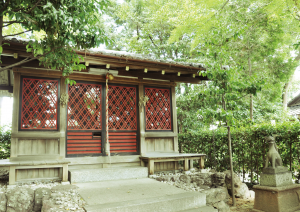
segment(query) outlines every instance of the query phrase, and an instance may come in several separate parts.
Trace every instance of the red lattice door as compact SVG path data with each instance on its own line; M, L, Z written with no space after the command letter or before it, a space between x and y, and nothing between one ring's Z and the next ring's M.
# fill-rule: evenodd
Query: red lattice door
M102 92L103 86L99 84L77 83L77 84L72 86L68 86L68 91L69 99L68 103L67 132L67 156L84 156L101 155L103 151L102 148L102 136L103 138L102 127L103 123L102 119L104 114L102 98L103 90Z
M138 146L137 123L137 88L132 86L128 86L108 85L108 92L107 96L108 100L108 121L109 133L110 153L115 154L123 153L132 154L137 153Z
M68 86L68 91L69 99L68 103L67 132L67 156L71 157L101 155L105 153L104 149L106 138L106 94L104 85L98 84L81 83L77 82L77 84L72 86ZM129 86L109 85L107 94L108 104L108 140L110 144L110 150L111 154L136 154L138 149L137 116L137 89L133 86Z

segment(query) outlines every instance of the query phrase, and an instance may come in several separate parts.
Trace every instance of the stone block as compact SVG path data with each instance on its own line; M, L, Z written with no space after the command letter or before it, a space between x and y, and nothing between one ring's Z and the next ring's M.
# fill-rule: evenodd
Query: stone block
M6 207L7 201L7 200L6 196L4 192L0 192L0 212L6 212L7 206Z
M279 166L275 168L269 167L265 168L264 167L262 172L266 174L275 174L279 173L288 172L288 168L286 167Z
M7 212L31 212L33 208L34 204L34 192L32 189L26 188L16 188L7 192Z
M262 173L260 179L260 185L263 186L277 187L291 185L292 183L292 174L289 170L288 172L285 172L273 174Z
M256 185L253 188L255 192L255 196L254 207L253 211L260 212L292 212L296 211L300 209L299 200L300 189L300 185L296 184L291 185L278 187L270 187L266 186Z
M39 188L35 190L34 201L34 206L33 211L41 211L42 205L43 205L42 200L44 196L49 196L51 194L51 190L48 188Z

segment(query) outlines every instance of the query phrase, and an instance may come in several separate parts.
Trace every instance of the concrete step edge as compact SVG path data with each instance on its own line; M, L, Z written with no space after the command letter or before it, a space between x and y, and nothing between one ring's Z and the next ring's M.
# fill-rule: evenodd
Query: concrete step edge
M218 212L218 209L213 208L215 207L209 206L205 206L201 207L197 207L190 209L179 211L180 212Z
M74 172L78 172L93 171L104 171L119 170L126 170L131 169L129 170L133 169L131 170L138 169L143 169L148 170L148 168L147 167L135 166L129 166L127 167L115 167L101 168L97 168L81 169L70 169L67 171Z
M128 179L143 178L147 178L148 176L148 168L146 167L131 167L129 168L105 168L97 169L75 170L69 170L69 175L71 183L96 182L104 181L117 180Z
M201 207L206 206L206 195L202 193L196 192L186 192L183 193L165 196L136 200L121 202L109 203L98 205L88 205L83 208L88 212L128 212L137 212L141 211L146 212L160 211L165 212L172 212L184 210L196 207Z

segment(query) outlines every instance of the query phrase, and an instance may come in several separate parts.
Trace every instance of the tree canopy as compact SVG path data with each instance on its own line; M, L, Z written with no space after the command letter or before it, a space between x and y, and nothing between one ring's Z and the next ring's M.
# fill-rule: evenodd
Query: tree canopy
M198 62L204 65L207 69L206 73L212 81L198 85L181 85L178 94L178 115L179 129L186 130L193 130L214 120L227 118L238 124L248 123L253 110L253 118L255 122L261 122L272 119L281 119L285 113L282 109L282 96L285 92L284 87L291 77L298 63L291 54L297 47L297 38L300 32L298 27L299 21L297 1L286 0L278 0L274 1L268 0L224 0L210 1L198 0L194 1L188 0L179 1L173 0L160 1L156 0L128 0L121 4L112 3L109 13L115 24L110 33L114 34L114 43L109 47L113 49L119 49L146 54L151 54L158 58L170 58L174 60ZM226 112L222 110L222 94L226 103Z
M0 2L0 55L6 46L5 38L12 36L23 35L30 38L39 34L41 38L40 40L35 39L31 40L27 46L27 51L32 52L32 56L25 59L17 64L13 64L4 68L0 68L1 71L32 60L37 59L46 67L53 69L57 69L61 70L63 75L66 76L76 70L80 70L86 67L80 63L80 59L73 49L84 49L96 47L100 44L109 42L104 30L99 26L101 22L100 17L107 4L107 0L75 0L71 1L57 0L5 0Z

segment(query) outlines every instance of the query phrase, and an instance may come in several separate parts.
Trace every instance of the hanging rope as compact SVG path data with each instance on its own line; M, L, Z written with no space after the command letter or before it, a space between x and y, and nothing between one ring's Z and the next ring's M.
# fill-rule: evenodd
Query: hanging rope
M107 156L110 156L110 146L109 141L108 126L108 119L109 121L108 114L108 87L109 73L107 73L106 76L106 139L105 152Z

